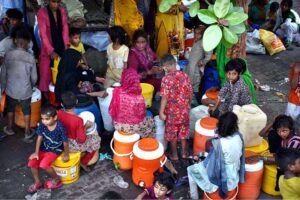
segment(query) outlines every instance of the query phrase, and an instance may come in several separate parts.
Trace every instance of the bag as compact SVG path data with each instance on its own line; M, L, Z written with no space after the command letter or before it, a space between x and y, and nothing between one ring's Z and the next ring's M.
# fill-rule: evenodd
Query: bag
M285 47L280 39L272 32L262 29L259 30L260 38L261 40L267 50L271 56L282 51L286 50Z
M259 36L259 32L256 28L253 32L249 32L247 33L246 48L246 53L259 54L266 54L266 52L265 47L261 44Z
M201 96L209 89L213 87L220 87L220 81L218 72L217 68L217 64L216 61L209 61L206 65L204 70L204 74L202 80L201 78L200 89Z

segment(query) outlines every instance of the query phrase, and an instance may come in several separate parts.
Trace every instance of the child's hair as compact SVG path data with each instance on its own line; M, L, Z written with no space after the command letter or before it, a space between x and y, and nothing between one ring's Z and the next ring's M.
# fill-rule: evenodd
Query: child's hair
M274 122L273 125L273 129L276 130L280 128L289 128L293 134L294 130L294 124L293 120L290 116L284 115L280 115L276 117Z
M55 117L57 114L57 110L53 105L49 104L46 104L48 105L43 106L41 110L41 115L46 115L48 117Z
M108 33L112 42L115 43L119 43L121 45L127 44L128 37L126 31L122 28L124 27L118 26L114 26L110 28L109 27Z
M232 112L227 112L223 114L222 114L219 119L217 126L218 130L218 134L222 137L225 137L233 135L237 130L238 132L238 119L236 115Z
M11 8L13 9L8 9L6 12L7 17L13 19L22 20L23 18L23 13L19 10L15 8Z
M279 9L280 5L278 2L272 2L270 5L270 12L274 12L273 13L275 12Z
M141 37L147 40L148 38L147 34L144 30L140 29L139 29L135 31L132 38L133 43L134 43L138 40L137 39Z
M231 71L234 70L238 72L239 74L243 74L246 70L246 64L244 60L239 58L237 58L230 60L225 66L225 72Z
M280 169L281 170L285 171L289 171L288 165L294 165L296 160L299 158L300 158L300 151L298 149L288 148L280 148L278 152L277 152L275 156L277 165Z
M81 34L81 30L78 28L72 27L70 28L69 29L69 36L72 37L76 35L80 35Z
M281 2L281 6L285 5L289 5L287 6L291 9L293 6L293 0L282 0Z
M63 93L61 97L63 106L66 109L71 109L75 107L77 103L77 98L75 94L71 91L67 91Z
M174 57L175 56L173 56L170 54L166 54L164 55L163 55L160 61L160 65L163 66L170 66L175 64L176 66L176 61Z
M105 192L99 199L100 200L117 199L123 199L121 195L118 193L114 191L109 191Z
M24 40L28 42L30 42L32 38L31 39L31 35L29 31L24 27L21 27L17 29L15 33L15 39L20 39Z
M155 176L154 181L154 185L157 181L160 184L164 186L169 190L173 190L173 189L175 185L175 179L171 173L166 171L162 172L157 171L154 175Z

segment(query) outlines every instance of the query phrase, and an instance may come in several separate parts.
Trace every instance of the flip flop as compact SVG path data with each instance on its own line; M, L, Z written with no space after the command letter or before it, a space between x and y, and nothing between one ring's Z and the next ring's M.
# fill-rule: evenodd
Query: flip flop
M54 189L58 188L62 186L62 181L58 179L53 179L44 183L44 187L47 189Z
M41 183L39 184L35 183L31 185L30 185L27 190L27 192L31 193L35 193L36 192L43 187L43 184Z

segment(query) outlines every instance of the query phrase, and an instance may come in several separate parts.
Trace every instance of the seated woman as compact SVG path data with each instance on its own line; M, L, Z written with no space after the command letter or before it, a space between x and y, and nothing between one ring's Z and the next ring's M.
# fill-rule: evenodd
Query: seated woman
M233 190L237 187L239 182L244 182L245 163L244 156L244 143L241 135L238 131L238 119L236 115L230 111L220 116L219 122L217 126L217 131L218 137L216 137L207 142L207 147L211 146L208 155L204 161L193 165L187 168L189 180L191 199L199 199L198 190L197 185L206 193L213 193L218 190L220 196L223 198L227 197L228 192Z
M134 69L130 68L124 70L122 74L121 81L122 86L114 89L113 92L111 103L109 107L109 113L111 116L114 123L114 128L117 130L121 130L125 132L131 132L140 134L141 138L148 137L154 137L155 130L154 121L152 117L146 117L146 105L143 97L141 93L141 89L140 84L139 77L137 73Z
M162 68L155 66L154 65L157 60L157 57L148 44L147 37L147 33L142 30L138 30L134 32L132 44L133 45L130 50L128 58L128 68L132 68L138 72L140 81L144 83L148 83L154 86L155 90L155 92L160 90L161 80L159 76L159 74L163 72Z
M249 18L248 22L251 27L255 28L255 27L263 25L267 20L267 14L269 11L270 6L269 1L270 0L253 0L249 6Z

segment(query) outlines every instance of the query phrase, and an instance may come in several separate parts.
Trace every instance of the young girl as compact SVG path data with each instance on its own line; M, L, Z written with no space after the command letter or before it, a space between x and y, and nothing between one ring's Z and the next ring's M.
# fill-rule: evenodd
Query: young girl
M188 167L187 169L188 173L190 189L191 199L199 199L198 190L197 185L206 193L213 193L219 190L219 195L223 198L227 196L228 191L234 190L237 186L239 182L244 182L245 163L244 156L244 146L242 137L238 130L238 119L236 115L230 111L220 116L216 132L218 136L207 142L207 146L211 146L208 155L204 161L198 163Z
M28 165L31 169L32 174L34 178L35 183L28 187L28 192L33 193L40 189L43 185L39 173L39 168L44 169L51 177L53 179L44 183L44 187L48 189L54 189L59 187L63 184L54 170L51 165L62 152L64 152L62 159L66 163L69 159L69 149L66 131L61 122L57 121L57 113L55 108L51 105L47 105L42 108L41 115L41 123L36 130L38 137L36 143L36 147L34 153L30 155Z
M300 114L300 84L299 86L300 81L299 76L300 78L300 61L297 62L292 65L292 67L290 73L290 83L291 81L290 88L291 86L288 98L288 102L285 114L292 117L295 121L296 117Z
M106 84L108 87L112 85L117 82L120 82L121 77L123 69L127 69L127 65L129 49L126 45L127 41L127 34L124 29L120 26L114 26L110 28L108 32L112 43L109 44L107 48L108 65L107 74L106 76L107 80Z
M172 191L174 187L175 183L175 180L171 173L164 171L166 172L161 173L157 172L155 175L154 183L153 186L150 187L145 189L141 194L139 194L135 200L149 199L153 199L170 200L174 199L172 196Z
M221 88L217 102L214 106L209 108L212 111L216 111L217 107L220 114L222 114L228 111L232 111L234 105L238 105L242 106L247 104L251 104L251 97L249 89L245 82L241 77L241 76L245 70L246 70L244 65L237 59L232 59L234 60L230 60L225 66L225 68L226 76L227 80L222 88Z

